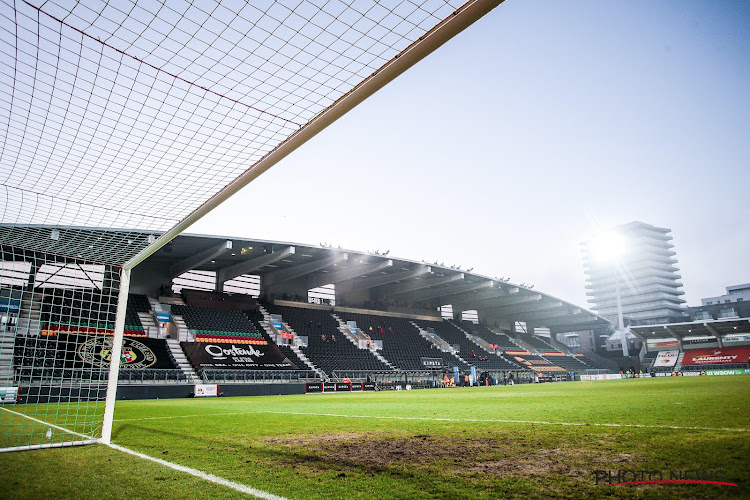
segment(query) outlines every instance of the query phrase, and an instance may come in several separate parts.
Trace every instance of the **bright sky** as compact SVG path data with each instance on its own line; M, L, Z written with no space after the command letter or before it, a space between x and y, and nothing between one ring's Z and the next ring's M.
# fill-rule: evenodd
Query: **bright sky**
M193 227L188 232L310 243L325 241L353 250L391 250L391 256L459 265L489 276L499 275L581 305L586 305L583 266L578 245L595 231L636 220L672 229L688 305L699 305L701 297L721 295L727 285L750 282L750 205L747 200L750 175L750 3L745 1L701 2L509 0L309 142Z

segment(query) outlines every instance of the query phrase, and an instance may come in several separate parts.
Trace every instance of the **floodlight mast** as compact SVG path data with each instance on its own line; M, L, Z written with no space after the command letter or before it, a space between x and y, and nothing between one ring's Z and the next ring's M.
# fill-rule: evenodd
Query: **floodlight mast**
M602 262L609 263L614 274L617 310L618 318L618 330L621 335L623 357L628 357L629 353L627 345L627 330L625 330L619 282L620 266L620 258L627 252L627 243L621 234L611 231L595 236L591 244L591 248L592 256Z
M629 353L627 345L627 333L625 328L624 323L621 299L619 283L619 270L617 265L614 266L615 280L616 302L617 306L618 318L618 327L620 331L622 339L622 351L624 357L628 357Z

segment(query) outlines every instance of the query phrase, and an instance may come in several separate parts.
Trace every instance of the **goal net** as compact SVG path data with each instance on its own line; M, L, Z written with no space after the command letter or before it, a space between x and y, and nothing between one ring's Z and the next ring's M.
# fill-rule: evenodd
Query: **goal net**
M130 270L184 229L371 94L499 4L501 0L459 2L451 0L335 1L288 1L180 3L133 0L118 1L0 0L0 361L0 448L11 449L109 441L119 364L137 358L138 320L127 307Z

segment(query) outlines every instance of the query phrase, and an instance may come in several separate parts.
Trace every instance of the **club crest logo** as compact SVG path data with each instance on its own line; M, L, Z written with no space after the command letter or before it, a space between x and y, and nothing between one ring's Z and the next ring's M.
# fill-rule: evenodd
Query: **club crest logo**
M87 363L99 367L108 367L112 356L112 337L91 337L78 347L78 357ZM129 369L138 369L147 368L156 363L156 357L152 350L142 343L125 337L123 340L123 346L120 357L121 367Z

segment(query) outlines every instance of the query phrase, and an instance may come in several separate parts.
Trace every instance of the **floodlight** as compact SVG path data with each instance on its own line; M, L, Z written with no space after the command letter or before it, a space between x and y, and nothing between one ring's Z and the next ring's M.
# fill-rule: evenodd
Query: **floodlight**
M624 255L627 250L627 240L620 234L613 231L609 231L598 235L592 240L590 248L592 257L601 261L615 261Z

